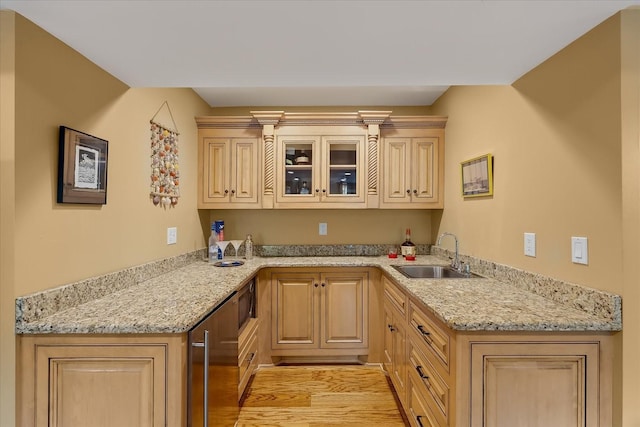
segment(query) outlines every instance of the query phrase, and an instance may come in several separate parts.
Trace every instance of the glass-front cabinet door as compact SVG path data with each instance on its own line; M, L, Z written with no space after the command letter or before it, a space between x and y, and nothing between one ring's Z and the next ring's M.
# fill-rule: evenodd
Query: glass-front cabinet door
M322 141L325 150L323 176L323 186L322 190L327 202L365 202L364 194L365 190L363 165L364 137L360 136L323 136Z
M277 163L277 198L278 202L311 203L317 203L320 199L320 177L318 166L321 157L319 149L320 137L314 136L296 136L290 137L284 136L278 138Z
M365 191L363 166L364 136L279 136L277 148L276 176L276 201L280 204L294 203L299 204L342 203L361 203L365 201Z

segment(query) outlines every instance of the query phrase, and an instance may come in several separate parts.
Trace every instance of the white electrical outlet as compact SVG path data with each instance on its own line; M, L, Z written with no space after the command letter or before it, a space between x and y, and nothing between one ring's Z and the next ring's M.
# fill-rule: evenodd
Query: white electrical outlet
M536 237L535 233L524 233L524 254L525 256L536 257Z
M585 237L571 237L572 258L572 262L577 264L581 264L588 265L588 239Z
M177 242L177 227L169 227L171 228L167 228L167 244L169 245L178 243Z
M327 223L319 223L319 235L327 235L328 231L327 227Z

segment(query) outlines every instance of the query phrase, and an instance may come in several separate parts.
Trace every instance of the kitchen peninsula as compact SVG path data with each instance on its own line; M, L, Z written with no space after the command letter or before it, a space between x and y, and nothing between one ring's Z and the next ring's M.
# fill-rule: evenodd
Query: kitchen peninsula
M281 272L359 273L365 276L364 343L350 348L328 349L327 357L348 358L355 362L384 364L412 425L475 425L476 420L495 415L495 401L514 391L508 382L522 373L556 384L536 393L535 398L563 394L559 404L570 405L575 398L580 405L560 414L568 420L604 425L611 416L611 333L621 330L621 305L619 296L554 280L479 260L465 259L482 278L467 279L409 279L391 266L399 264L446 264L443 258L421 254L414 263L379 256L257 257L236 268L216 268L202 260L202 254L196 252L162 274L150 273L151 266L19 298L16 302L16 331L18 335L21 425L47 425L54 413L63 416L65 384L55 378L74 379L64 368L94 358L121 364L152 360L139 374L141 388L154 384L144 395L145 403L129 409L141 417L143 425L184 425L186 333L226 296L256 276L258 291L258 362L263 364L276 363L283 357L316 354L308 350L286 353L272 344L274 310L272 304L272 279ZM110 293L109 281L123 282L130 273L138 278ZM493 393L484 393L485 381L493 382ZM538 381L527 376L515 378L519 381ZM52 306L56 307L54 312L43 311ZM317 356L326 349L319 345ZM58 425L52 417L50 425Z

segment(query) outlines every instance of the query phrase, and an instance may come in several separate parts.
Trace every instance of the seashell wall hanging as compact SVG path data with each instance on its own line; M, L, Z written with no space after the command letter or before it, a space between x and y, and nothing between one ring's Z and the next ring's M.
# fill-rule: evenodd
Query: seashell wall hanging
M179 189L180 174L179 165L178 132L167 102L165 101L150 121L151 163L151 173L150 198L154 205L166 208L177 205L180 194ZM165 105L169 111L175 130L169 128L154 121L159 112Z

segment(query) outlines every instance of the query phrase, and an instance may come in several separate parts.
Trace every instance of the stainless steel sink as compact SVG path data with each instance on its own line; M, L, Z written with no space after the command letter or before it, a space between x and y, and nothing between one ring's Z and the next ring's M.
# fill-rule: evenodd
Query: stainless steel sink
M476 278L481 277L471 273L462 273L447 266L431 265L393 265L391 266L404 275L409 278L465 278Z

